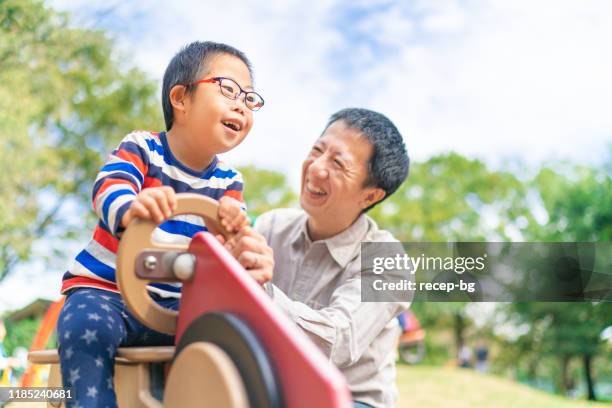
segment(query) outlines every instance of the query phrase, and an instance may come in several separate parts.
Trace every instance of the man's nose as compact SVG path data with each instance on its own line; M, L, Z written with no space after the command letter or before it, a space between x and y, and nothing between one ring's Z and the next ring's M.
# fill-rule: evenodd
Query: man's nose
M328 171L326 163L325 157L326 156L322 155L315 159L314 159L309 169L312 176L315 176L319 178L324 179L328 177Z

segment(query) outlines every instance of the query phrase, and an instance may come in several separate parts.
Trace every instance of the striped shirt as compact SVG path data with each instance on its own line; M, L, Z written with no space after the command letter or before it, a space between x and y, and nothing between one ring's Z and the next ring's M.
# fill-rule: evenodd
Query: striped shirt
M61 289L62 293L77 287L93 287L118 292L115 276L116 258L119 241L117 234L122 231L120 224L121 220L131 203L142 189L161 186L171 186L176 193L191 192L201 194L218 200L223 196L229 196L243 202L243 179L238 171L225 165L215 157L209 167L202 171L196 171L187 167L176 159L170 150L165 132L157 133L138 131L127 135L110 155L108 160L100 171L95 181L92 195L93 207L99 219L90 242L76 257L72 266L64 275ZM192 215L179 215L167 220L154 230L153 240L165 243L186 244L196 232L207 231L203 218ZM180 297L180 283L156 283L148 286L151 291L166 297Z

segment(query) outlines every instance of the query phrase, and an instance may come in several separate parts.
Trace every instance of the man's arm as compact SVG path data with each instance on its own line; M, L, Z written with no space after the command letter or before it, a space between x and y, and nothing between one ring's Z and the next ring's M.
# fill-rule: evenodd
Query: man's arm
M337 288L334 292L329 306L316 310L303 303L292 300L278 287L270 283L264 285L274 301L330 359L334 363L339 367L347 366L357 361L385 326L398 314L407 308L407 303L361 302L361 277L356 276ZM226 244L226 248L245 266L255 258L259 259L258 263L265 266L258 271L271 279L274 265L273 251L267 244L265 237L258 232L249 228L242 230L235 242Z
M318 310L312 308L303 303L291 300L285 293L273 284L267 284L269 292L276 305L286 312L303 331L330 359L334 364L340 368L348 366L358 361L364 352L383 329L396 315L407 308L406 303L361 302L361 280L358 276L347 281L333 292L331 305Z

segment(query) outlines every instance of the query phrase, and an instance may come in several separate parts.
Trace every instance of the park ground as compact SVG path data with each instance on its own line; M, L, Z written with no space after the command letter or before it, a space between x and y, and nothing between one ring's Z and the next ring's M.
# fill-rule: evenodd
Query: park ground
M572 400L549 394L509 380L489 374L482 374L475 371L452 367L414 366L398 365L398 387L400 394L400 398L397 408L420 407L434 408L443 407L461 408L490 407L503 408L508 407L549 408L611 408L612 404L600 403L593 403L582 400Z

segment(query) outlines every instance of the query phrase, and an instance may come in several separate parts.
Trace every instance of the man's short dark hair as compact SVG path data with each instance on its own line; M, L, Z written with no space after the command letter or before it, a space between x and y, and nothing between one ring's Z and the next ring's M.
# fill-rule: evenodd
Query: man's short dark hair
M165 71L163 79L162 94L162 104L164 117L166 126L166 130L170 130L173 124L174 120L173 108L171 104L169 95L172 88L179 84L190 84L200 79L206 74L211 58L220 54L227 54L238 58L244 62L252 77L252 68L250 63L245 54L235 48L225 44L207 41L203 42L196 41L184 47L172 58ZM196 87L187 86L187 93L192 92Z
M385 197L363 211L366 212L395 192L407 177L409 168L409 159L403 139L395 125L385 116L377 112L361 108L346 108L331 115L325 130L335 122L341 121L349 128L358 131L369 141L373 148L373 152L368 164L368 177L363 186L373 186L381 188L385 193Z

